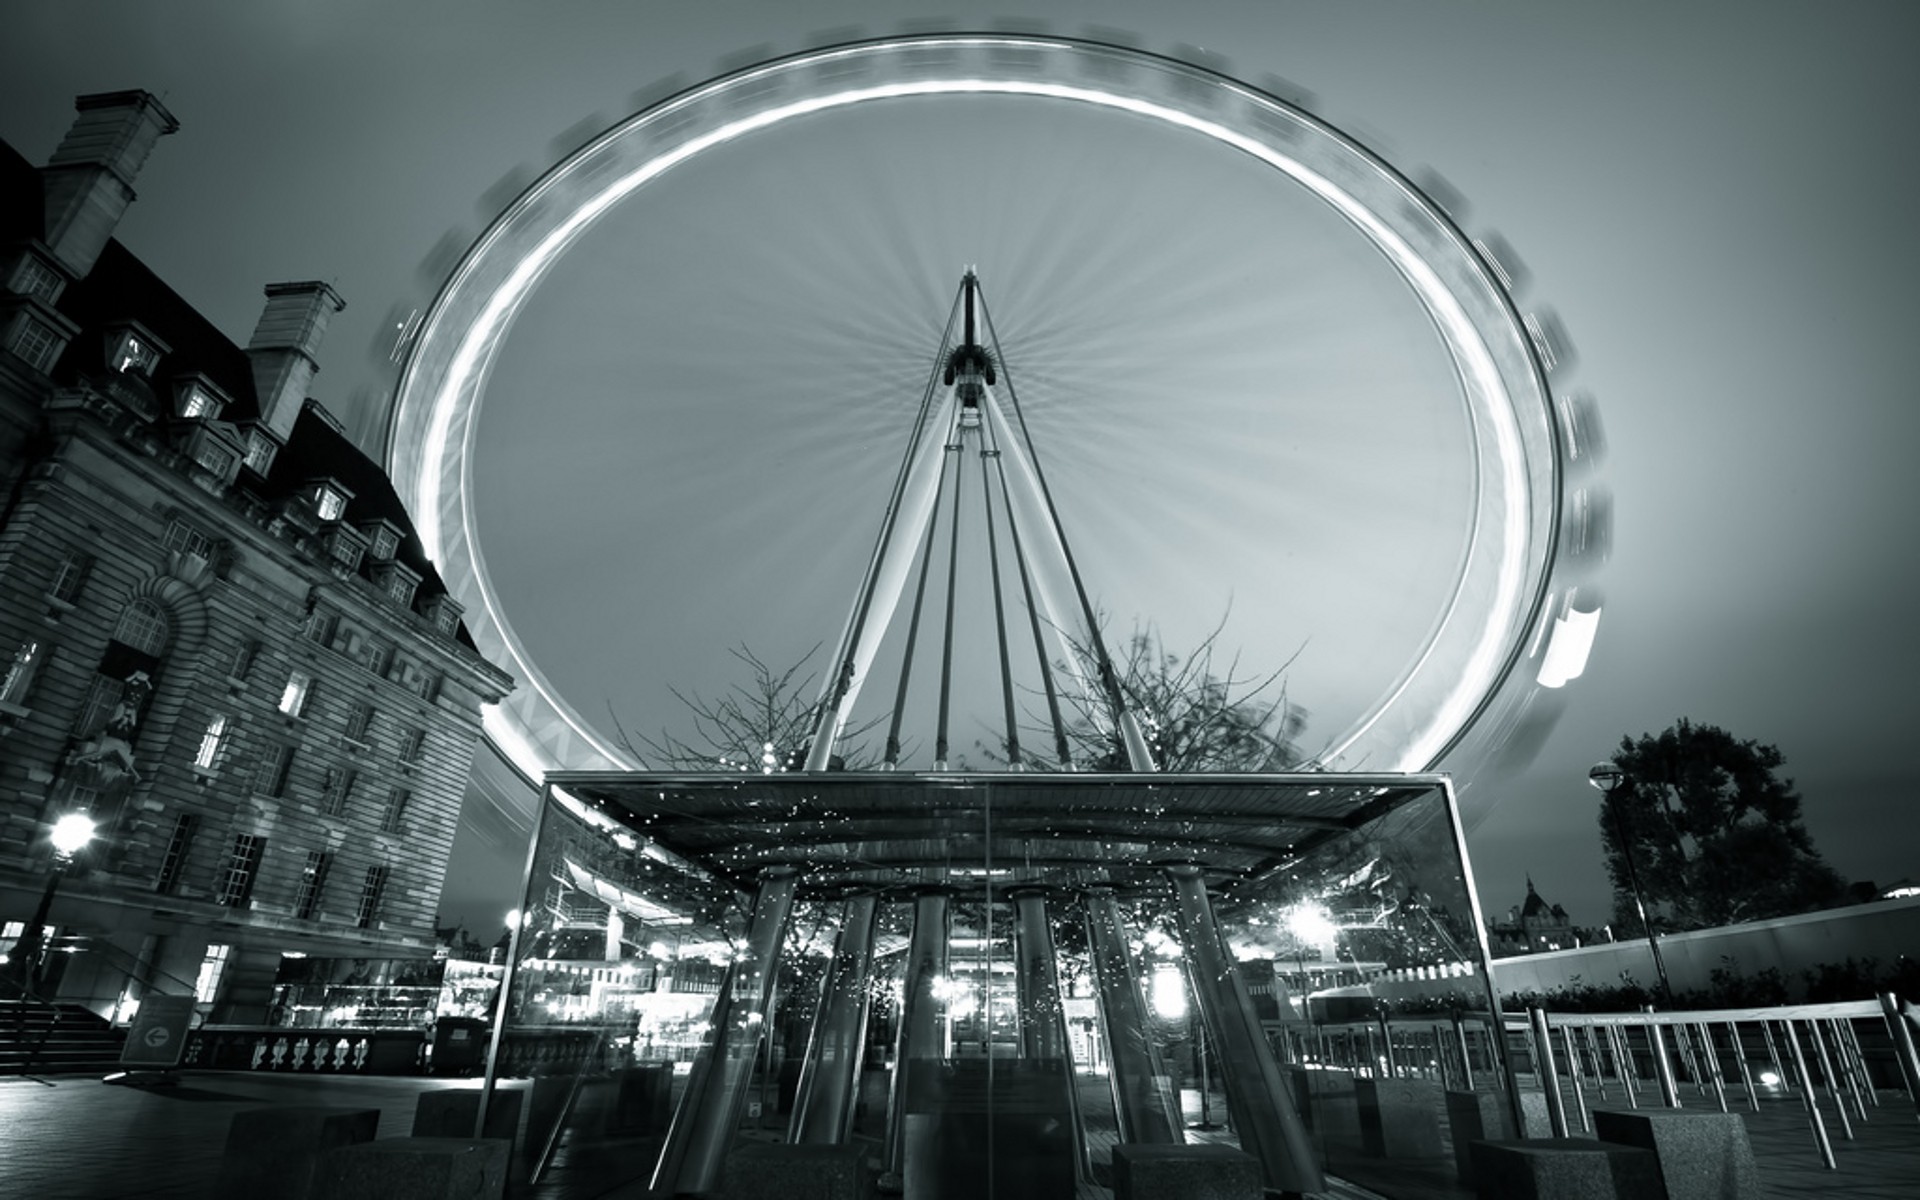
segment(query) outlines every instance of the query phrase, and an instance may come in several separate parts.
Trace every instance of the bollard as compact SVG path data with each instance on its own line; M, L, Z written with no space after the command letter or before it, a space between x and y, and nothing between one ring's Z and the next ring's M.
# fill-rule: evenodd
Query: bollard
M1550 1027L1545 1009L1532 1005L1528 1010L1535 1060L1535 1074L1541 1081L1547 1102L1553 1138L1564 1139L1570 1136L1564 1101L1561 1094Z

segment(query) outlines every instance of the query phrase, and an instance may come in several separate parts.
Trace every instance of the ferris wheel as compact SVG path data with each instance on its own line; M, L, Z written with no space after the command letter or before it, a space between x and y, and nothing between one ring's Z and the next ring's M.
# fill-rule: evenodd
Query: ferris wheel
M1030 200L1021 228L1050 228L981 273L996 289L1008 279L1006 371L1023 375L1050 472L1066 457L1064 524L1152 578L1199 576L1227 558L1265 566L1221 588L1241 612L1315 639L1327 613L1358 613L1350 643L1323 636L1326 679L1354 679L1352 696L1327 708L1308 766L1414 772L1466 753L1485 753L1551 708L1552 693L1581 670L1598 617L1594 570L1604 553L1606 504L1590 466L1596 434L1589 410L1562 385L1554 341L1522 306L1502 265L1427 193L1360 143L1296 105L1202 65L1097 42L1023 35L941 34L878 39L808 51L735 71L653 104L582 146L520 194L465 253L423 319L395 390L388 467L482 654L508 667L522 686L485 720L492 741L526 773L627 765L629 752L582 714L544 667L549 660L489 568L487 454L483 417L521 404L513 343L577 264L651 234L670 241L683 231L648 225L647 204L707 179L714 193L679 210L765 225L716 233L715 246L778 240L791 277L817 287L789 313L780 284L753 283L741 342L779 341L780 330L854 325L906 347L950 313L867 284L857 265L940 255L918 239L911 217L948 204L966 220L1010 222L1009 207ZM869 508L831 509L827 491L883 499L889 452L857 462L848 448L907 433L913 410L863 406L829 388L766 419L765 437L818 447L821 458L795 478L831 482L752 511L801 514L781 545L874 520ZM783 225L782 190L812 178L843 181L872 208L815 247ZM1156 161L1188 162L1245 194L1218 222L1153 209ZM1049 158L1112 161L1136 152L1088 198L1029 197ZM792 362L810 332L791 332L756 381L730 375L743 397L788 397L806 389ZM1330 272L1362 261L1375 292L1343 299L1331 287L1280 277L1315 255ZM1364 305L1390 293L1393 330L1338 339L1315 324ZM1134 549L1155 538L1194 556L1174 569L1142 568ZM1208 513L1244 504L1259 531L1222 541ZM1400 375L1377 366L1379 342L1410 345ZM695 283L688 275L633 278L635 291L669 291ZM680 315L665 303L631 325L635 337ZM1292 259L1263 265L1259 247L1291 237ZM649 477L666 478L687 452L667 446ZM1391 608L1390 634L1368 633L1366 614ZM948 340L922 338L922 358L956 353ZM944 289L966 260L933 263ZM903 350L900 381L927 366ZM1328 546L1325 562L1294 553L1298 545ZM627 444L669 441L656 424ZM1142 475L1164 481L1163 494L1143 495ZM1339 371L1365 379L1341 391Z

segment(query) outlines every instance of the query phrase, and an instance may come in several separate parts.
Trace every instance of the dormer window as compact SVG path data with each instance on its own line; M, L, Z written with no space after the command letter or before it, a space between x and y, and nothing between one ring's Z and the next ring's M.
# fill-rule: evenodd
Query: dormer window
M115 372L150 376L158 363L160 355L157 345L142 334L129 330L122 330L113 335L112 351L109 356L109 364Z
M410 569L396 562L389 561L382 563L376 563L372 571L374 584L385 594L403 608L410 608L420 577Z
M65 281L62 275L31 252L22 254L9 282L9 289L17 294L52 304L56 301Z
M423 602L422 609L440 633L450 636L454 634L462 611L461 606L444 593Z
M7 334L6 342L8 349L35 370L44 372L50 369L66 343L52 327L32 314L22 311L17 314Z
M213 439L201 439L195 444L192 454L195 462L223 480L230 479L236 466L237 458L233 453Z
M214 420L219 418L227 402L225 396L203 378L194 377L189 379L179 390L177 408L180 417L187 419Z
M343 516L353 493L334 480L326 479L308 482L304 493L310 501L316 516L323 522L337 521Z
M359 527L368 539L367 558L377 562L391 561L398 552L401 540L401 531L389 521L379 520Z
M324 537L331 559L344 570L350 573L357 572L365 546L365 537L360 531L337 521L326 530Z
M246 467L263 477L269 473L279 445L274 439L258 428L248 429L244 462Z

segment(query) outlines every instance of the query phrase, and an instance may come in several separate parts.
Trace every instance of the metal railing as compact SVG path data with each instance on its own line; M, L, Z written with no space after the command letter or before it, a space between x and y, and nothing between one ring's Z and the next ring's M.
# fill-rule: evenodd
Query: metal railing
M1887 1087L1901 1087L1920 1118L1920 1054L1915 1053L1914 1008L1888 992L1875 1000L1686 1012L1560 1013L1532 1007L1523 1015L1503 1014L1496 1044L1493 1024L1485 1013L1333 1023L1292 1020L1267 1025L1287 1061L1345 1069L1369 1076L1430 1078L1448 1087L1472 1091L1477 1076L1501 1071L1503 1053L1516 1078L1527 1075L1544 1096L1553 1137L1570 1137L1572 1116L1589 1132L1588 1088L1602 1101L1617 1095L1630 1106L1683 1107L1689 1094L1728 1113L1730 1092L1755 1111L1765 1093L1799 1096L1816 1149L1828 1169L1837 1166L1827 1118L1832 1113L1846 1141L1855 1138L1854 1124L1882 1105L1873 1065L1890 1059L1898 1078L1883 1070ZM1875 1043L1870 1051L1862 1042L1863 1026Z

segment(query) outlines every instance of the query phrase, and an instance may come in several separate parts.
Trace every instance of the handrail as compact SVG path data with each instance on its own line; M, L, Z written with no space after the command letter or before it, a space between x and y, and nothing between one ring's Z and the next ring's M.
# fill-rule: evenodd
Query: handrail
M151 987L155 977L160 977L180 986L182 990L179 994L191 995L197 993L197 985L138 957L109 942L96 942L82 935L73 938L82 948L80 952L87 954L98 954L121 961L116 966L124 981L134 981L136 972L143 972L149 977L140 981L143 988Z

